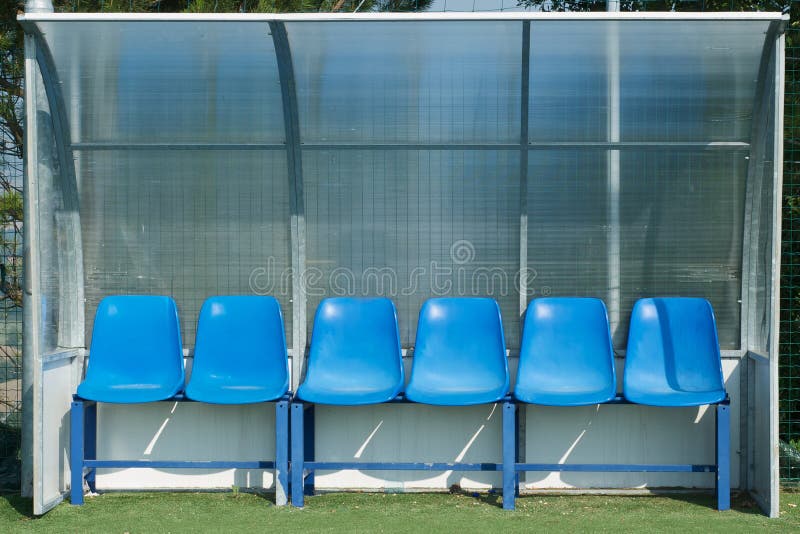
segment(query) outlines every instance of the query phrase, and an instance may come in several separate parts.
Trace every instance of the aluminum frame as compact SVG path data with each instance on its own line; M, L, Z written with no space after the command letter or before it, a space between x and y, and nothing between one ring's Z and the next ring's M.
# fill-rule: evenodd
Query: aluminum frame
M63 173L75 184L74 152L117 149L210 150L244 149L249 150L286 150L290 169L292 257L292 272L302 273L305 265L305 223L303 215L302 172L302 151L336 149L415 150L518 150L526 160L530 151L574 148L598 150L672 150L684 148L731 151L751 151L751 144L738 142L672 142L619 142L610 137L608 142L540 143L527 141L527 120L523 117L519 144L403 144L301 143L290 50L284 22L353 21L521 21L530 32L530 21L566 20L663 21L753 20L772 21L766 41L774 39L774 55L768 55L768 61L776 61L775 86L774 167L773 186L775 204L771 223L773 232L771 273L770 350L770 440L777 443L777 403L780 248L782 162L784 24L788 17L778 13L461 13L342 14L128 14L26 13L17 18L26 30L26 112L33 117L36 111L35 74L38 63L52 112L59 160ZM271 27L282 82L286 143L238 144L157 143L153 144L71 143L64 116L63 98L51 67L52 61L35 24L41 21L90 21L99 23L117 21L223 22L234 21L264 21ZM43 452L37 445L37 435L41 440L41 428L35 428L32 414L42 409L42 366L52 359L40 352L41 310L34 297L41 294L37 275L40 271L36 225L38 202L36 196L37 128L34 120L26 125L25 210L26 214L24 318L25 334L23 404L26 408L23 423L23 492L30 495L42 489L36 487L34 472ZM293 305L292 382L297 385L302 374L306 341L307 321L303 279L297 275L293 280ZM749 323L742 331L740 351L735 351L743 361L743 388L749 383L746 362L756 355L748 352L750 320L746 315L751 265L749 256L742 269L742 323ZM769 515L777 514L778 498L777 453L771 452L772 480ZM79 280L83 279L80 240L80 225L73 250L79 270L72 274ZM520 191L527 191L527 165L521 165ZM521 232L520 266L525 267L528 252ZM521 198L520 227L526 230L525 203ZM80 358L82 352L61 350L52 356L64 353L70 358ZM76 332L82 331L77 322L84 318L77 309L73 324ZM745 234L744 254L749 254L750 235ZM520 313L524 312L526 296L520 294ZM526 111L528 100L523 94L522 110ZM76 305L82 306L83 300L76 292ZM523 74L523 93L529 77ZM523 63L525 59L525 40L523 36ZM83 292L83 285L77 284L76 291ZM751 229L745 219L745 233ZM757 103L764 96L756 93ZM743 424L748 410L743 410Z
M289 470L289 395L275 401L261 404L274 404L276 421L275 442L275 461L162 461L140 460L97 460L97 402L75 397L70 408L70 469L71 473L70 496L70 504L78 506L84 504L84 479L92 492L96 492L95 481L97 468L163 468L232 469L275 469L276 505L281 506L287 504ZM164 400L164 402L194 402L182 396Z
M189 14L159 13L24 13L17 18L21 23L40 21L159 21L181 22L214 21L257 21L306 22L329 21L464 21L553 20L666 20L688 21L745 20L765 21L772 20L788 20L788 15L777 12L595 12L443 12L439 13L293 13L289 14L229 13L193 13Z
M529 463L519 461L518 407L528 405L510 398L503 402L502 418L503 482L503 508L507 510L515 510L515 499L519 492L518 475L522 473L535 471L550 472L658 472L715 473L715 492L718 511L730 510L730 400L727 398L715 405L715 464L601 464ZM610 401L602 404L617 404L638 405L618 395Z

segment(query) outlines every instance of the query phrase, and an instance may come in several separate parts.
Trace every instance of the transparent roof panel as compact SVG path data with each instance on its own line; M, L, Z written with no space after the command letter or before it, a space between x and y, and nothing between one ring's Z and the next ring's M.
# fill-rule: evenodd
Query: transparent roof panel
M296 79L302 142L405 143L519 142L522 41L522 25L519 21L421 22L301 22L287 24Z
M621 138L626 141L748 141L761 56L768 22L736 21L723 24L708 22L697 23L649 21L637 24L619 22L608 24L619 29L621 121Z
M285 139L280 84L272 37L266 22L242 22L222 24L211 22L116 22L39 23L54 59L71 127L72 142L96 143L111 142L146 143L281 143Z
M533 141L605 141L607 137L608 75L606 23L583 24L578 26L573 22L534 23L531 30L529 109L529 138Z
M531 32L530 101L529 132L531 141L607 141L612 140L657 142L748 141L760 59L768 21L735 21L722 24L716 21L534 21ZM620 139L609 139L609 121L616 106L620 114Z

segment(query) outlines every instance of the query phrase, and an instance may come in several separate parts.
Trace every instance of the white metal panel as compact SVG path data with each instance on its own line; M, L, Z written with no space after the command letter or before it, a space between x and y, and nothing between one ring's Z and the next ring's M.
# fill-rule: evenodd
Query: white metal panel
M773 510L772 488L772 479L778 475L771 471L772 439L769 399L770 395L770 360L759 355L752 355L748 358L750 367L751 408L748 419L748 439L751 450L749 482L751 495L756 499L761 508L771 516L775 516L778 510Z
M41 411L38 415L38 430L40 439L38 443L40 459L39 470L36 478L38 487L34 500L34 513L39 514L43 513L62 500L69 478L69 410L72 387L72 357L68 356L63 358L41 362Z
M524 422L524 459L529 462L626 463L714 463L714 410L706 407L679 409L618 405L595 407L569 408L528 407ZM382 461L501 462L500 409L490 405L467 407L435 407L419 405L396 404L359 407L316 407L316 459L320 461ZM167 460L171 459L222 460L271 459L274 453L274 411L271 404L242 407L213 406L190 403L158 403L147 405L100 405L98 458ZM500 486L500 474L488 472L421 472L336 470L317 472L317 489L363 489L407 491L420 490L445 490L454 484L474 490ZM98 471L98 489L214 488L239 487L271 488L273 484L271 471L249 470L168 470L130 469ZM611 488L651 488L666 487L713 488L713 475L693 473L571 473L553 474L531 473L524 479L524 489ZM731 396L731 437L732 487L739 487L739 359L723 359L726 387ZM510 369L514 374L516 361L512 358Z
M267 461L275 458L275 406L271 403L237 406L225 406L196 403L161 402L148 404L121 405L101 404L98 408L98 458L132 460ZM273 487L273 474L272 470L242 469L203 470L199 469L99 469L96 477L98 490L123 489L192 488L205 489L238 487L263 489Z
M597 406L570 408L544 407L526 407L526 461L533 463L680 463L713 464L715 441L715 407L667 408L628 405L602 405ZM531 473L525 475L523 488L529 489L606 488L661 488L665 487L714 488L714 474L686 473ZM723 359L723 371L727 390L731 397L731 485L735 488L739 486L740 438L739 365L741 360Z

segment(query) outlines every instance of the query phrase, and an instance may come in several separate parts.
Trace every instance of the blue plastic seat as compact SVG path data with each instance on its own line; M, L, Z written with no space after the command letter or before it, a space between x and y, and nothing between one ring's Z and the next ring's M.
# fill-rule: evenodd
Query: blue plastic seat
M99 303L95 317L86 378L78 387L77 394L84 399L110 403L138 403L159 401L170 398L181 392L184 386L184 367L177 307L173 299L165 296L112 296L105 298Z
M693 406L717 403L726 398L721 366L721 358L714 315L711 305L707 300L698 298L646 298L636 302L632 313L626 357L623 384L625 397L631 402L659 406Z
M298 389L297 397L311 403L335 405L359 405L381 403L394 399L401 391L404 383L404 374L395 305L387 298L343 298L326 298L320 303L315 316L305 379Z
M616 395L616 380L613 351L606 308L602 300L591 298L540 298L532 301L527 308L522 339L517 379L514 392L514 397L522 402L556 406L573 406L597 404L611 401Z
M218 296L206 299L200 311L191 377L186 390L187 397L193 400L219 404L240 404L264 402L277 400L287 393L289 386L288 362L283 322L279 303L275 298L267 296Z
M509 379L503 331L499 307L494 299L482 298L437 298L426 301L420 312L411 377L405 396L414 402L438 405L470 405L497 402L508 393Z

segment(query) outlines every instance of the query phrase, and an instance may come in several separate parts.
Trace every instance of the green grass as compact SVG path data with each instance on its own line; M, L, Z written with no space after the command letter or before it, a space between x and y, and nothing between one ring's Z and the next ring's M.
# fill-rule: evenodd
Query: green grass
M714 510L712 497L704 495L649 496L528 496L519 498L516 512L503 512L495 495L470 496L465 494L330 494L306 499L306 509L277 508L264 496L241 493L114 493L88 499L83 508L62 504L44 516L36 519L31 514L31 501L17 496L0 496L0 532L101 532L105 533L174 532L244 532L248 531L295 532L529 532L533 531L624 532L634 531L661 532L800 532L800 493L783 493L780 518L771 520L761 515L753 502L745 498L735 499L733 511L720 513Z

